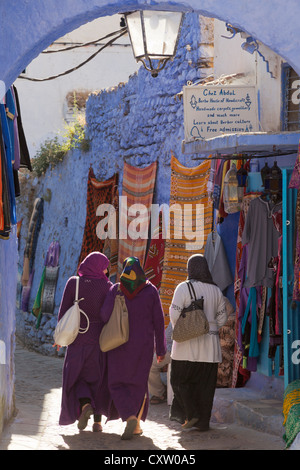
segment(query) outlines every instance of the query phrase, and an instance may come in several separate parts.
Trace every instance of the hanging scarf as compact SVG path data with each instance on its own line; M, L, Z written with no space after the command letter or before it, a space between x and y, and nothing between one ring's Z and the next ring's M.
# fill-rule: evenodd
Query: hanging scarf
M141 266L138 258L134 257L129 257L124 260L122 273L120 276L120 288L123 293L130 299L134 298L141 289L146 285L147 281L145 274Z

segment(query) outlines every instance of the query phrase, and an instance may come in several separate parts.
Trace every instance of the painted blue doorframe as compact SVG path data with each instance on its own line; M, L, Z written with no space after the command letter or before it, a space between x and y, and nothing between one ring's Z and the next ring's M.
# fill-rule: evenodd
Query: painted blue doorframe
M284 383L285 387L291 382L300 378L300 302L293 302L294 264L295 229L295 220L297 196L297 189L289 189L288 187L292 172L290 169L283 169L283 249L282 253L283 259L283 319L284 341Z

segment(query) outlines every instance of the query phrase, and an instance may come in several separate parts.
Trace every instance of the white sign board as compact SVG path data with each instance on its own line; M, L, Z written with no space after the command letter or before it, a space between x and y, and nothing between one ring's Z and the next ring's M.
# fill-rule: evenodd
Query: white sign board
M257 89L253 86L234 85L222 86L187 86L183 87L185 140L187 142L197 139L209 139L224 134L229 134L259 131L257 107Z

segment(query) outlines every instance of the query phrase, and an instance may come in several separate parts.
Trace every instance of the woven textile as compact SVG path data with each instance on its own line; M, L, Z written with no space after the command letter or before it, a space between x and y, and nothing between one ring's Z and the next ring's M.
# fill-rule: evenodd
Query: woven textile
M161 283L162 273L164 257L165 245L165 236L163 232L163 213L159 212L159 217L154 229L153 234L147 254L147 257L145 262L144 269L147 278L159 290Z
M289 383L284 392L283 412L284 418L285 433L283 437L286 443L287 449L292 444L295 438L300 431L300 381L299 379Z
M109 278L113 278L117 275L118 257L119 236L118 231L119 225L118 220L119 222L119 193L117 189L114 196L113 204L115 211L115 221L110 222L110 218L114 216L111 214L108 215L108 224L116 222L116 238L111 238L107 237L105 240L103 250L103 254L105 254L110 261L109 266Z
M165 317L165 324L168 325L169 321L169 309L176 286L187 278L187 262L190 256L196 253L204 254L204 249L208 234L212 231L212 226L213 217L212 208L212 203L208 196L207 187L211 163L209 159L196 167L189 168L184 166L172 155L171 160L171 179L170 202L170 228L165 247L165 252L163 270L160 291L160 296ZM188 224L187 220L192 221L190 229L194 230L201 225L201 230L202 236L200 243L193 242L191 236L191 232L187 234L186 229ZM174 203L180 209L173 218L172 207ZM179 237L178 227L180 226L180 222L177 218L180 213L182 224L181 237ZM203 212L197 218L197 206L203 205ZM190 215L186 219L184 215ZM193 210L189 213L188 208Z
M245 195L243 199L242 209L240 213L240 217L238 229L237 241L236 258L235 271L234 290L236 305L235 341L234 354L234 359L232 379L232 387L234 388L240 385L240 381L243 381L242 386L249 379L250 375L249 371L245 370L242 370L241 366L243 354L239 346L238 339L239 321L238 319L240 303L240 292L242 287L241 282L239 275L240 261L241 263L243 249L242 244L242 235L249 206L250 203L253 199L258 197L261 193L250 193Z
M120 207L119 249L118 262L118 275L122 273L124 259L130 256L137 257L140 261L141 266L144 266L147 246L149 225L156 175L157 163L155 162L144 168L137 168L130 165L125 162L124 167L122 191L122 201ZM130 212L130 210L134 204L140 204L147 208L147 213L141 214ZM140 237L136 239L131 235L135 232L134 226L138 221L140 226L136 228L136 232L140 232L144 234L144 238Z
M92 252L97 251L102 252L104 247L105 240L98 237L96 231L97 224L101 220L101 216L96 216L96 212L99 205L104 204L113 204L116 191L117 191L117 174L105 181L98 181L95 177L92 167L90 167L89 171L87 187L87 202L86 219L81 252L79 258L78 267L85 257Z

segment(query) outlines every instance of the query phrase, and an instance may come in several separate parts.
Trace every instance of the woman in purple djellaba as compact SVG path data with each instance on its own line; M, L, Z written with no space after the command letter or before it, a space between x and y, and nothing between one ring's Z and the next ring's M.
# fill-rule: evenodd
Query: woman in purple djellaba
M166 342L164 324L164 316L158 292L155 286L147 280L138 258L130 257L124 261L122 273L120 277L120 290L124 295L129 317L129 341L113 350L107 352L107 380L111 401L108 413L108 419L113 419L117 416L127 423L121 439L130 439L135 435L141 435L140 420L145 421L147 415L149 402L148 389L148 379L153 357L154 345L159 362L166 354ZM119 284L115 284L110 290L101 309L101 320L106 323L109 319L112 312Z
M101 352L99 345L99 337L103 324L100 318L100 311L105 298L112 284L106 276L109 261L106 256L99 252L93 252L84 259L78 268L79 282L79 291L80 307L87 315L90 323L88 331L83 334L79 333L73 343L68 346L64 360L61 411L59 421L59 425L69 425L78 420L78 427L81 431L86 427L90 416L94 414L93 432L101 431L101 415L106 412L107 407L104 403L106 394L101 390L105 372L105 354ZM63 295L58 315L58 321L73 304L75 296L76 277L72 276L67 282ZM86 327L86 321L83 315L81 321L81 328Z

